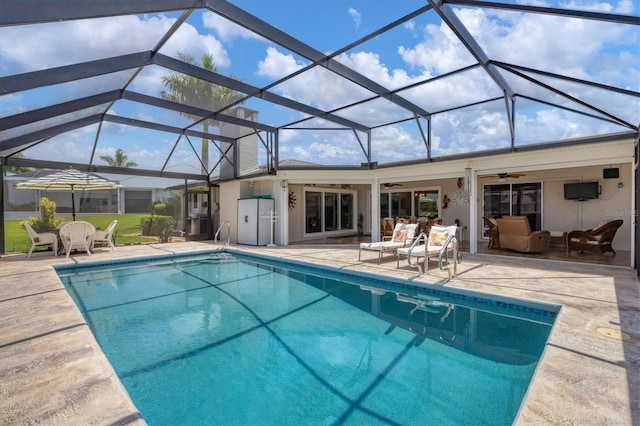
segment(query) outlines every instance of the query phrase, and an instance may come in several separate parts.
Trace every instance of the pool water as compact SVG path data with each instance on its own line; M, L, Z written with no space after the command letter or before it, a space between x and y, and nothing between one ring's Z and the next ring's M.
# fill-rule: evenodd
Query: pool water
M150 425L208 425L439 424L512 424L546 343L557 309L524 306L502 299L497 301L466 294L421 289L408 282L390 281L250 256L215 253L88 266L58 268L58 273L140 412Z

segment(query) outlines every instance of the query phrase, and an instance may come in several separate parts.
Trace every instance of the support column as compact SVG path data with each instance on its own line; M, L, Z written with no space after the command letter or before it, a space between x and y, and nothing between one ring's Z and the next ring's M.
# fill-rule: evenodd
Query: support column
M372 181L371 188L371 241L381 241L380 228L380 184L377 179Z
M5 212L4 197L4 166L0 161L0 254L5 254L6 247L5 246L5 234L4 229L5 219L4 210Z
M472 254L477 253L478 233L478 223L479 219L478 210L479 202L478 204L477 185L477 172L469 167L465 169L465 185L468 186L467 191L469 195L469 224L468 228L469 248L469 253Z

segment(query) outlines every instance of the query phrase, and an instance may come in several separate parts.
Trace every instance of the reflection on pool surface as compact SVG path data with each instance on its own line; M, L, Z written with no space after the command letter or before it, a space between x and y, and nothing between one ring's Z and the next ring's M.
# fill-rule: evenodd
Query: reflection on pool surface
M58 267L59 274L145 420L151 425L170 424L512 424L543 350L557 312L556 308L456 293L444 288L424 290L407 281L385 279L250 256L215 253L93 266Z

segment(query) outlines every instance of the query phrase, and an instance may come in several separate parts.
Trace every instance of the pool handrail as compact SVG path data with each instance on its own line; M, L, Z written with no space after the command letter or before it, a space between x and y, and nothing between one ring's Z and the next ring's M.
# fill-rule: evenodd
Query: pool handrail
M448 273L448 281L453 279L457 279L457 264L460 260L458 250L458 240L455 234L449 236L439 254L438 259L438 268L442 271L445 269L443 265L443 257L447 258L446 259L446 269ZM452 274L451 267L448 263L448 252L447 247L451 244L453 244L453 272Z
M225 246L229 246L230 242L230 223L228 220L224 220L220 225L214 236L214 243L216 243L217 245L219 235L225 224L227 225L227 240L225 244Z

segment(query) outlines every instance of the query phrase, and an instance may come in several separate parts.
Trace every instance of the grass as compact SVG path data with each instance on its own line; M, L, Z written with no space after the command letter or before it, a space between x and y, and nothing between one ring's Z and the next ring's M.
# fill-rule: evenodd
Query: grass
M95 216L83 217L79 214L76 218L77 221L85 221L92 224L97 228L106 229L113 219L118 220L116 228L116 245L120 245L138 243L148 243L157 241L154 237L140 236L140 218L146 214L125 214L123 215L117 215ZM26 231L22 225L23 219L18 220L5 220L5 253L27 253L31 245L31 241ZM36 247L34 251L44 249Z

